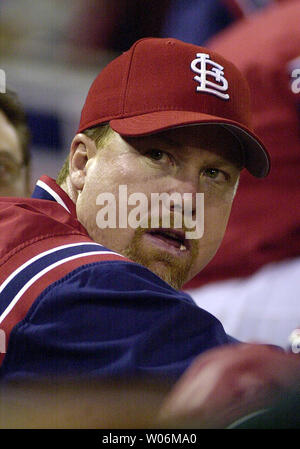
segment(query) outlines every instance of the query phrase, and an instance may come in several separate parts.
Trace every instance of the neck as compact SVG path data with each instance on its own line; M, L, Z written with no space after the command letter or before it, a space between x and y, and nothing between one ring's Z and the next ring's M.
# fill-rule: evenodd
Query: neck
M74 187L70 180L70 179L69 175L66 179L60 186L66 193L75 204L76 204L78 197L78 192Z

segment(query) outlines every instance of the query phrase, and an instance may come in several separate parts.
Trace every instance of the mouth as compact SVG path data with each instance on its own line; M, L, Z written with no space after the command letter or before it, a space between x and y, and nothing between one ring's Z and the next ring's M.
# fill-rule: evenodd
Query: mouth
M152 229L146 232L145 235L150 241L153 245L154 244L162 249L166 250L174 254L179 255L177 254L183 255L189 252L189 241L185 238L185 234L182 230L169 229L165 229L162 228L158 229Z

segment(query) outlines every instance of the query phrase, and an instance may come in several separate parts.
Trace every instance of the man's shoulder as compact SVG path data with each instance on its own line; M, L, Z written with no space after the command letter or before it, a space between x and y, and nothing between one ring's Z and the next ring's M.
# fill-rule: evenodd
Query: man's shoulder
M58 203L51 201L32 198L12 198L6 197L0 199L0 260L8 256L11 252L15 252L24 247L39 240L44 240L55 236L75 234L82 235L87 237L87 233L77 220L71 215Z
M127 296L133 301L140 301L141 297L145 300L148 294L152 299L178 299L186 303L191 304L197 307L192 298L184 292L175 289L147 268L119 254L113 252L103 247L103 257L79 266L62 277L55 283L51 285L51 289L56 293L58 291L60 296L64 292L80 292L84 297L87 293L92 296L105 295Z
M218 320L200 308L185 294L177 291L140 264L115 261L95 262L80 266L51 284L40 293L25 315L22 321L17 320L9 337L9 344L2 369L3 376L17 375L22 366L21 373L45 373L63 374L68 373L102 375L127 375L134 372L145 374L153 373L173 376L177 376L184 371L195 355L212 347L228 343L228 338ZM16 307L7 314L7 319L17 311ZM26 351L19 349L26 340Z
M57 202L48 200L35 198L9 197L0 197L0 209L1 219L0 226L4 228L10 220L15 225L22 221L24 225L32 225L34 222L36 226L34 230L36 232L44 232L44 228L39 225L39 219L44 221L41 223L45 226L49 226L55 222L64 226L71 226L83 230L83 228L74 216L69 213Z

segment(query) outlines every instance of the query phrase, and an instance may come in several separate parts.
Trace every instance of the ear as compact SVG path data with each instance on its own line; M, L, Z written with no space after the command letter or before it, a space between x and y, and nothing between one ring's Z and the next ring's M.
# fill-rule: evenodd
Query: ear
M73 188L78 191L82 190L84 186L86 177L86 166L88 162L91 158L95 156L97 149L95 142L90 138L82 133L78 133L80 134L76 134L71 144L69 158L69 177Z

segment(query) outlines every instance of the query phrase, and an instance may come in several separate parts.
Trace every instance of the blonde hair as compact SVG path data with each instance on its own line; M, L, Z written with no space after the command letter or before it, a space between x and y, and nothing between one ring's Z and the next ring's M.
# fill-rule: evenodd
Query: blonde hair
M104 146L113 133L113 131L107 123L106 125L102 125L91 128L89 128L83 132L86 136L92 139L95 143L98 149ZM66 179L69 174L69 155L65 161L56 179L57 184L62 185Z

